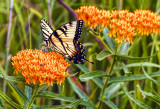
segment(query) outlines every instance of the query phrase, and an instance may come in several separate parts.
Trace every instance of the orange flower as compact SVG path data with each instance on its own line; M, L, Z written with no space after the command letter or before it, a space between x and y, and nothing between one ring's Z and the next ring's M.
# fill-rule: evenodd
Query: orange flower
M17 56L12 57L12 64L15 69L16 74L17 73L20 72L25 77L26 83L30 84L33 83L33 84L40 83L40 85L44 84L53 85L54 80L56 80L57 84L59 83L61 84L68 75L68 72L66 72L67 67L69 67L69 64L63 59L64 57L56 52L51 52L47 53L40 50L34 50L28 49L30 50L26 50L20 51L17 55Z
M145 35L149 35L151 33L159 33L160 35L160 18L157 14L152 12L149 10L136 10L135 12L134 10L133 25L140 34Z
M86 26L90 26L92 29L92 27L95 28L99 25L103 27L108 26L110 17L110 11L103 10L99 10L97 7L93 6L81 6L83 7L79 7L81 8L74 11L78 14L78 20L82 20L84 21Z
M128 41L126 42L132 43L132 39L135 35L135 28L131 26L133 14L126 10L121 10L119 11L112 11L111 14L111 21L109 26L110 30L109 34L108 32L109 35L114 37L116 42L118 43L122 43L124 41Z
M159 16L155 13L152 12L148 10L137 10L132 13L127 10L112 11L100 10L97 7L93 6L83 6L79 9L75 10L78 15L78 20L84 20L85 24L90 27L93 28L99 27L100 30L104 28L105 27L110 28L110 32L108 33L110 36L115 38L115 40L117 43L121 43L125 41L132 43L133 36L134 38L136 34L139 33L142 35L147 35L151 33L156 33L160 34L160 16Z

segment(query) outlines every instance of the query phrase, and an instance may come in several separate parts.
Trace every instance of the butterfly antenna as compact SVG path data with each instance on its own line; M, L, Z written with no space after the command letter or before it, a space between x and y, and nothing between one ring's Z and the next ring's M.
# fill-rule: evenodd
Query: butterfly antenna
M91 62L85 58L83 59L91 63L91 64L95 64L92 62Z

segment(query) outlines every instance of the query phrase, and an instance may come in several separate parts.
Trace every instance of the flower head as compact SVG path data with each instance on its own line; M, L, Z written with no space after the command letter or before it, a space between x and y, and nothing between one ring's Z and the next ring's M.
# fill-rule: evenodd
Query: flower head
M155 32L160 34L160 18L156 13L152 12L149 10L135 10L134 12L133 23L136 23L132 25L136 28L137 31L143 35L147 35L151 33L154 33Z
M56 80L57 84L59 83L61 84L64 80L67 75L68 77L68 72L66 72L67 67L69 67L69 64L63 59L64 57L56 52L51 52L47 53L40 50L34 50L28 49L30 50L26 50L20 51L17 55L17 56L12 57L12 64L15 69L16 74L17 73L20 72L25 77L26 83L30 84L33 83L33 84L40 83L40 85L44 84L53 85L54 80Z
M81 8L74 11L78 14L78 20L84 20L86 26L89 26L95 28L99 25L103 27L108 26L110 17L110 11L103 10L99 10L97 7L93 6L81 6L83 7L79 7Z
M116 42L118 43L122 43L124 41L128 41L126 42L132 43L132 39L135 35L135 28L131 26L133 14L131 13L127 10L120 10L118 11L112 11L111 14L111 19L109 27L110 28L110 32L108 33L109 35L114 37Z
M93 28L99 27L99 29L103 29L105 27L110 28L110 30L108 34L112 37L114 37L114 38L117 43L121 43L125 41L131 43L133 38L138 33L140 33L142 35L147 35L151 33L156 33L160 34L160 16L159 16L155 13L154 13L149 10L137 10L132 13L127 10L111 11L103 10L99 10L97 7L93 6L83 6L79 9L75 10L78 15L78 20L84 20L85 24L90 27Z

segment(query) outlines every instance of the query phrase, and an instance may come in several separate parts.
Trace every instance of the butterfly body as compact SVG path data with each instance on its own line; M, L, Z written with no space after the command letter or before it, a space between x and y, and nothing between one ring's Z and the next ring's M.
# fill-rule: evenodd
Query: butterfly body
M51 27L46 20L42 19L40 23L41 24L41 28L42 34L46 43L47 47L58 52L62 54L66 57L71 61L76 64L81 63L83 64L85 59L85 55L84 52L85 52L82 45L81 44L78 40L80 38L82 30L83 22L84 24L83 20L78 20L69 22L61 26L54 31Z

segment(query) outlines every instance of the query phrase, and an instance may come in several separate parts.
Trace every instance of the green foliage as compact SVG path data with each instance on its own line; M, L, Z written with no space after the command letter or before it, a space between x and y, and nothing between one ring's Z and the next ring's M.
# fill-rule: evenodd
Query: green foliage
M79 41L84 45L86 57L89 61L94 62L94 65L86 61L84 64L71 64L68 71L71 73L61 85L53 84L53 86L32 84L28 85L25 81L25 78L20 74L15 74L11 59L14 56L20 51L26 49L42 49L43 37L41 34L40 25L40 20L44 18L48 21L52 20L52 27L55 29L65 23L76 19L70 11L62 4L58 1L63 1L67 6L74 10L79 8L81 6L87 6L92 5L96 6L100 9L111 10L128 10L132 12L137 9L148 9L159 14L160 10L160 0L136 0L123 0L123 2L116 0L117 1L111 0L91 0L86 1L82 0L33 0L28 1L24 0L1 0L0 7L0 76L1 80L0 97L0 108L4 109L8 108L27 109L31 108L36 109L64 108L91 109L97 108L101 109L105 108L118 109L158 109L160 104L160 74L159 70L160 54L159 49L160 41L159 34L149 34L149 37L139 34L135 37L132 44L125 42L119 44L113 39L115 38L108 35L110 28L105 28L100 31L83 26L82 35ZM9 20L11 17L11 27L9 31ZM10 34L8 40L7 37L8 31ZM10 6L12 1L14 6L10 7ZM12 16L9 16L12 8ZM49 10L51 11L51 15L49 15Z

